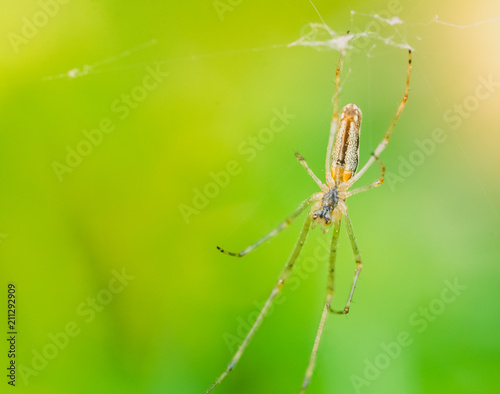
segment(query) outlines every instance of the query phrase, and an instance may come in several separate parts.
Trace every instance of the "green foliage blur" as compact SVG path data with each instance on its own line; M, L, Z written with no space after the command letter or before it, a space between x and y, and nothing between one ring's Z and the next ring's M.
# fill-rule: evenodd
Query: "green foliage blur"
M318 188L293 156L298 150L321 179L333 105L334 75L339 53L331 48L286 47L310 31L309 23L322 22L309 1L239 1L143 2L43 0L8 3L0 16L3 39L0 44L0 292L6 305L8 283L17 285L17 387L7 387L8 343L0 354L0 392L35 393L203 393L224 370L273 287L299 233L303 215L284 232L241 260L222 255L215 246L238 252L272 229ZM377 38L414 47L410 99L381 158L388 169L385 185L347 200L364 266L349 316L329 315L309 393L498 393L497 371L500 366L499 255L498 109L500 104L500 21L461 27L500 16L499 3L488 0L480 7L465 1L315 1L315 5L324 21L336 32L375 32L347 52L341 78L340 106L353 102L362 109L361 165L369 158L397 111L405 86L407 51ZM326 292L327 259L315 257L331 235L312 230L294 276L234 370L213 393L298 393L314 340ZM344 228L339 244L335 307L343 308L351 284L354 262ZM357 185L368 184L378 177L378 168L371 169ZM404 23L391 25L383 21L396 16ZM1 324L7 333L5 312Z

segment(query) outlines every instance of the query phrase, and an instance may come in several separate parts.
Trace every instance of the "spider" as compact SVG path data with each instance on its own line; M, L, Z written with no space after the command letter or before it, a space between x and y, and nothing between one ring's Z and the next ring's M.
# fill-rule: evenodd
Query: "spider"
M408 99L411 67L411 50L409 50L405 90L404 95L396 113L384 137L363 167L357 172L359 153L359 141L361 121L361 110L354 104L347 104L338 116L338 110L340 75L344 52L341 52L336 70L333 114L326 158L326 184L321 181L310 168L304 158L297 152L295 156L322 191L312 195L300 204L296 211L273 230L255 243L238 253L229 252L217 247L222 253L232 256L242 257L290 225L305 209L310 208L293 251L279 277L275 286L252 327L225 370L205 393L211 392L227 375L235 366L241 357L245 349L259 327L277 295L282 289L291 272L305 242L309 230L320 223L324 234L333 224L333 234L331 242L328 276L327 293L318 329L300 393L304 393L308 386L313 375L318 347L328 313L345 314L349 312L356 284L362 268L362 260L346 205L346 198L379 186L384 182L385 167L378 158L388 143L396 123ZM342 218L345 222L347 233L354 254L355 264L355 271L352 286L344 309L338 311L333 309L332 303L334 292L334 270L337 246ZM352 190L348 190L362 176L375 161L380 165L380 177L375 182Z

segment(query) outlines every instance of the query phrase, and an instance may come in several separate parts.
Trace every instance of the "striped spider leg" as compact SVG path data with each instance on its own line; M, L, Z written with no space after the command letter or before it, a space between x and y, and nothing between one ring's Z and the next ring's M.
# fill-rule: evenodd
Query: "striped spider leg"
M346 201L348 197L371 189L381 185L384 180L385 168L379 158L390 138L395 125L408 99L411 67L411 50L409 56L404 96L394 117L384 137L363 167L357 172L359 156L359 141L361 122L361 112L355 104L347 104L338 116L340 73L344 52L341 53L336 71L335 84L334 107L326 158L326 183L322 182L314 173L300 154L296 153L296 157L321 190L302 202L295 212L271 232L239 253L228 252L218 247L221 252L233 256L242 257L287 227L305 210L309 210L298 239L292 252L267 300L250 330L225 370L205 393L209 393L232 371L269 310L274 300L283 287L291 272L305 242L310 229L320 224L325 234L333 224L333 233L331 242L327 292L319 325L300 393L305 393L312 377L316 361L317 352L328 313L347 314L349 311L357 281L362 268L362 260L348 212ZM355 263L355 271L352 284L345 307L339 311L334 310L332 305L334 293L334 277L336 254L342 219L345 223L348 237L353 251ZM380 165L380 177L375 182L353 190L349 190L375 161Z

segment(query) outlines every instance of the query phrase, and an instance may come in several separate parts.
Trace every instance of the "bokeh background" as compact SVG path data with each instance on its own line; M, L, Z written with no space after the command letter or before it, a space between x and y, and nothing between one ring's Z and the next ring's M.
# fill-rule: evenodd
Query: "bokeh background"
M272 241L239 261L219 253L214 246L241 250L276 225L317 188L292 155L299 150L321 178L332 106L333 78L338 51L286 46L310 31L307 24L322 22L309 1L195 1L187 2L5 1L1 17L0 84L1 125L0 140L0 279L5 301L9 282L17 285L17 388L8 387L4 376L1 392L39 393L203 393L229 362L235 342L269 293L296 240L302 218ZM499 209L499 169L500 23L500 6L496 1L314 1L323 19L335 32L378 30L378 36L414 47L410 100L382 157L390 177L383 187L351 198L348 204L365 265L349 316L329 316L318 356L317 367L308 393L497 393L500 362ZM298 285L284 289L284 302L274 308L235 369L214 393L298 393L313 343L325 294L327 262L321 259ZM346 57L342 75L341 106L354 101L363 111L361 162L365 161L392 120L404 90L407 51L374 38L353 44ZM81 162L57 177L54 161L66 166L67 148L88 147L83 130L94 130L106 118L114 126ZM340 308L346 297L354 265L348 241L343 232L339 247L336 303ZM252 154L244 151L282 108L296 117ZM313 230L297 267L311 257L325 235ZM408 333L412 341L389 359L383 347L396 341L403 331ZM440 301L447 281L467 287L450 303ZM226 171L228 164L240 170L215 191L211 174ZM403 24L389 25L374 17L395 9ZM149 91L140 86L152 69L161 81ZM443 140L419 154L433 133L441 133ZM208 187L211 197L195 206L193 198ZM127 273L126 286L118 287L114 272ZM364 176L364 184L377 177L376 169ZM480 78L493 80L489 91L482 87ZM378 371L365 371L369 363L379 363ZM6 346L0 359L7 368ZM122 95L136 97L126 104ZM69 324L74 337L64 334Z

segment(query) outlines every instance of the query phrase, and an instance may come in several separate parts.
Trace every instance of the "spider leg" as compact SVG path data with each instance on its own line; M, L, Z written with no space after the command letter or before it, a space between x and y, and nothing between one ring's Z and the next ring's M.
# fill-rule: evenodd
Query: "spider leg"
M341 314L347 314L349 311L354 292L358 278L362 269L362 262L360 253L355 237L353 230L352 225L350 218L348 214L347 207L344 208L343 215L345 219L346 227L348 235L354 255L356 267L352 285L351 289L345 308L341 311L335 311L331 305L329 310L334 313ZM330 274L331 277L330 282L333 290L333 269L331 269Z
M298 153L298 152L294 154L300 163L306 170L320 188L320 189L325 192L329 190L328 186L324 185L321 181L314 173L310 168L307 163L303 156Z
M205 393L206 394L213 390L227 375L235 366L241 357L245 349L262 322L273 302L273 301L283 287L293 268L296 261L305 242L312 220L311 216L307 215L305 222L293 251L281 273L274 288L273 289L264 306L260 312L255 322L226 369Z
M405 89L405 92L396 114L383 139L379 144L367 162L357 174L351 179L350 183L352 184L359 179L380 155L385 148L391 136L392 132L399 117L403 110L408 98L410 78L411 68L411 50L409 50L409 56Z
M349 197L358 193L360 193L374 188L379 186L383 183L385 174L385 167L379 158L375 156L375 160L379 163L381 171L380 176L378 180L370 184L353 190L348 192L346 196Z
M330 306L333 298L333 275L336 256L337 246L339 235L341 222L340 218L334 222L333 234L331 243L330 254L329 278L328 287L326 298L318 329L314 343L314 344L300 393L303 394L307 388L312 377L316 360L317 352Z
M340 74L343 58L346 51L342 50L340 55L339 60L336 71L335 84L334 102L333 109L333 116L331 124L329 139L328 143L326 159L325 164L325 171L326 175L327 183L332 186L335 184L333 178L331 174L331 166L332 154L337 126L338 118L339 98L340 78Z
M241 257L245 255L250 252L263 243L274 236L287 227L313 202L319 200L322 196L323 193L315 193L309 198L302 202L293 214L287 218L274 229L269 233L253 244L249 246L245 249L237 253L229 252L225 250L218 246L217 247L218 250L227 255L238 257Z

